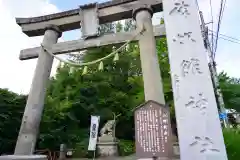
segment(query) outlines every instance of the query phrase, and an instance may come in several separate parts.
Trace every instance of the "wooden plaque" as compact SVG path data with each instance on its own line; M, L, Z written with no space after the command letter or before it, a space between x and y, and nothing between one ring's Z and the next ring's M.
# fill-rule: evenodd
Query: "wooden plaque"
M172 140L171 135L172 137L171 129L170 114L169 109L165 106L151 100L141 105L136 109L134 113L135 125L135 136L136 150L136 154L137 158L144 158L163 157L168 158L172 157Z

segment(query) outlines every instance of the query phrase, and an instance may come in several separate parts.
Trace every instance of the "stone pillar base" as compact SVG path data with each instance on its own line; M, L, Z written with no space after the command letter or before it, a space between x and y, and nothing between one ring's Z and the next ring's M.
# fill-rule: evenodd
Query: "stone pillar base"
M178 143L174 143L173 146L173 158L177 158L175 159L180 158L180 151L179 144Z
M180 155L180 151L179 144L178 143L174 143L173 146L173 151L174 155Z
M0 156L0 160L47 160L47 156L43 155L3 155L5 156Z
M97 152L100 157L114 157L118 156L118 143L115 137L114 139L113 137L108 135L103 135L105 136L99 137L99 140L97 144Z

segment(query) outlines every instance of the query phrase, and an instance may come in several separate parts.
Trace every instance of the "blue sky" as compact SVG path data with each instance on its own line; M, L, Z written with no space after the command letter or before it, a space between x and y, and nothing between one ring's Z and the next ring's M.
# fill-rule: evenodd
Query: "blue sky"
M91 1L93 0L67 0L69 1L65 0L50 0L50 2L54 4L61 10L68 10L76 8L80 5L86 4L94 2L103 2L107 0Z
M18 58L20 50L33 47L39 46L43 37L29 37L22 33L21 28L15 23L15 17L31 17L44 15L63 11L76 8L80 5L95 2L91 0L0 0L0 18L1 22L0 29L0 41L1 45L0 62L0 88L7 88L18 93L28 93L30 88L36 64L36 60L20 61ZM224 70L231 76L240 78L240 72L238 71L240 66L240 52L239 54L240 44L230 42L220 38L219 41L216 59L218 66L218 72ZM240 39L240 33L239 29L240 25L239 16L240 18L240 12L239 8L240 4L240 0L227 0L226 6L220 32L223 34ZM198 0L200 8L203 11L205 22L210 22L211 18L209 0ZM76 31L65 32L59 41L66 41L80 38L80 30L74 30ZM220 0L212 0L214 23L214 30L216 30L216 25L219 7L220 5ZM154 24L158 23L163 14L158 13L153 16L153 22ZM51 76L55 74L58 61L54 60ZM96 2L102 2L107 0L100 0ZM210 23L209 27L211 27Z

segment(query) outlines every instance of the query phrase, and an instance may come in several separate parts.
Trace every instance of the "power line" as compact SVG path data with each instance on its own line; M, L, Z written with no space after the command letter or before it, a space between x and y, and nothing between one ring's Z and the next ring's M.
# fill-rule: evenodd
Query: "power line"
M240 41L240 39L233 37L223 34L219 33L219 35L224 36L224 37L229 38L233 40ZM217 32L210 30L208 31L212 32L212 34Z
M239 39L232 37L222 34L219 35L223 36L234 40L240 41L240 39Z
M221 23L223 15L224 9L225 9L226 1L227 0L223 1L225 0L221 0L221 3L219 13L218 19L217 30L216 34L218 35L216 35L215 48L213 53L213 57L215 57L216 51L217 49L218 39L220 28Z
M194 0L196 1L197 8L199 12L200 10L200 6L199 8L198 0Z
M227 39L223 37L218 37L220 38L227 41L238 44L240 44L240 42L232 41L234 40Z
M220 16L221 18L222 8L223 0L221 0L221 2L219 14L217 28L217 33L216 31L217 34L215 42L215 49L214 49L212 54L214 55L212 55L215 59L215 56L217 48L218 37L218 33L220 28L219 28L221 20Z
M222 20L224 9L225 11L226 1L226 0L224 2L224 3L223 7L221 20Z
M228 39L223 37L217 37L219 38L233 43L240 44L240 40L239 42L231 40L232 39ZM214 36L216 36L215 34Z
M214 26L213 17L213 11L212 4L212 0L210 0L210 5L211 13L212 23L213 21L212 26L212 31ZM212 44L212 55L213 53L214 43L213 32L212 34L212 38L211 36Z

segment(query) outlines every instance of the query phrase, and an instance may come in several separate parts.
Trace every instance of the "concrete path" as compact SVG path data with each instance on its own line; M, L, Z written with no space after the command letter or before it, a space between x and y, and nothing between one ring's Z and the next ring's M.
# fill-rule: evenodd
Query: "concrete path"
M131 155L131 156L124 157L110 158L105 158L99 159L101 158L95 160L136 160L136 159L135 155ZM68 159L71 160L92 160L90 159L86 159L82 158L84 159ZM174 160L181 160L178 158L174 158L176 159L171 159ZM153 160L151 159L140 159L143 160ZM159 160L161 160L160 158ZM166 160L165 158L164 160Z

